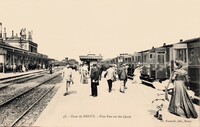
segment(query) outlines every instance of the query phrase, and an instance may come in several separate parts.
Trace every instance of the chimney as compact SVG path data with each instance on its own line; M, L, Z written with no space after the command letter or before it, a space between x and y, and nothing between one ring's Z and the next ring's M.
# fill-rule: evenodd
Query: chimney
M20 34L21 38L25 40L26 38L26 28L22 28L20 32Z
M26 28L24 28L24 38L26 41Z
M31 41L32 41L32 31L29 31L28 34L28 40Z
M2 37L2 23L0 23L0 40Z
M7 37L6 28L4 28L4 35L3 40L6 40Z
M163 47L167 46L166 45L166 43L163 43Z

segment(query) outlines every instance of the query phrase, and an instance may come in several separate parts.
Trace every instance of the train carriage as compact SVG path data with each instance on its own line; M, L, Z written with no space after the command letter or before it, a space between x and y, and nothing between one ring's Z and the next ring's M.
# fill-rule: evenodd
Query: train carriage
M200 88L200 38L194 38L196 39L187 40L189 41L184 41L183 43L187 44L188 50L188 72L190 79L190 88L194 91L197 96L200 96L200 90L199 92Z
M167 71L168 67L168 64L166 60L167 48L163 47L159 47L161 48L156 48L155 51L155 79L164 80L168 78L168 72L170 71Z
M141 73L141 78L143 82L148 82L146 83L150 82L150 83L157 79L158 79L162 80L167 78L167 74L166 57L166 48L164 47L155 48L153 47L152 49L148 50L147 51L142 53L143 55L143 63L142 61L143 67Z
M142 62L141 63L142 67L141 74L140 78L145 81L147 82L151 80L150 67L150 62L149 64L150 60L149 58L150 52L150 50L146 50L141 52L142 58Z
M162 47L154 48L153 46L153 48L142 53L143 58L142 65L143 63L143 67L141 73L141 78L143 82L149 83L151 84L155 79L162 81L167 79L170 77L170 73L173 71L174 65L174 61L177 60L181 60L186 64L184 65L188 65L187 48L187 44L181 43L176 43L178 44L169 45L165 45L165 43Z
M143 83L153 84L153 81L158 80L162 81L170 78L170 76L174 69L174 61L176 60L180 60L184 62L185 68L188 72L188 75L190 80L189 84L191 88L195 93L195 95L199 96L200 94L200 42L200 37L198 38L191 39L184 41L180 40L180 42L166 45L164 42L163 46L154 48L154 47L148 50L143 51L139 52L135 52L131 57L131 63L129 60L129 63L133 64L135 68L138 65L142 65L141 75L140 77ZM125 62L125 61L117 59L116 64L120 63L121 62ZM120 58L122 57L118 57L116 58ZM108 61L111 62L111 60Z

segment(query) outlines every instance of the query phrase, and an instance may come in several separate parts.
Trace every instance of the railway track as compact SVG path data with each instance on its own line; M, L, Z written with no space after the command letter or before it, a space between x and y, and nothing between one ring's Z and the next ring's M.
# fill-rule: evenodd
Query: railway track
M0 104L0 115L1 113L0 119L2 119L0 122L0 126L15 126L33 107L44 97L53 89L54 89L55 85L47 85L50 84L55 84L62 80L61 76L61 73L57 73L52 76L44 81L36 85L36 86L21 93L16 96L15 96ZM14 111L16 112L13 112Z
M40 71L28 73L16 75L14 76L2 78L0 78L0 81L1 83L7 80L9 80L20 77L25 76L32 74L40 73L44 71L45 70L40 70Z
M21 84L19 83L3 84L3 86L1 86L0 91L0 104L7 101L8 100L17 96L32 88L36 86L36 84L41 83L44 81L42 80L47 80L49 76L52 76L52 74L47 74L43 76L42 78L40 74L38 75L36 75L31 77L27 79L22 79L25 81L19 80L14 82L23 82L25 82ZM34 78L36 77L41 77L36 79ZM59 71L59 69L55 70L58 71ZM36 80L30 80L33 79L35 79ZM54 73L56 74L58 72Z
M40 70L38 71L29 73L21 74L9 77L1 78L0 79L0 84L2 84L14 82L20 80L26 79L33 76L37 74L41 74L48 73L50 72L47 70ZM55 72L62 70L62 68L55 68L54 71Z
M47 71L40 71L36 72L25 74L15 76L9 77L4 78L0 80L0 85L1 83L0 88L7 84L14 84L19 82L22 81L22 82L32 78L33 77L37 76L38 75L47 74Z
M13 85L26 82L39 78L45 75L47 73L45 72L41 72L43 73L38 73L33 75L29 75L24 77L21 77L10 81L6 81L1 84L0 86L0 90L12 85Z
M35 72L27 74L22 75L24 74L20 75L22 76L15 76L8 78L6 78L0 81L0 90L7 87L11 85L22 83L32 80L39 78L43 76L45 76L43 75L50 73L47 71L38 71L40 72ZM53 71L57 72L61 70L61 68L57 68Z

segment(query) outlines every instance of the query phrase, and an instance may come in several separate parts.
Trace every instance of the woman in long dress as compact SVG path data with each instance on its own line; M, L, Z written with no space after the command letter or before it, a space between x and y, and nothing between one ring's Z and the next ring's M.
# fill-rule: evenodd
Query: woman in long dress
M81 70L82 78L82 82L83 84L87 84L88 82L87 76L88 74L88 67L86 65L82 65L84 66L80 69L83 69Z
M133 83L137 84L141 84L142 82L140 78L141 74L142 66L137 65L134 71L133 82Z
M187 90L185 84L187 73L186 69L185 71L183 64L184 65L182 61L175 61L176 65L177 65L177 69L175 69L172 78L174 86L174 90L171 97L170 103L168 108L169 112L179 116L185 116L187 118L197 118L198 116L198 115L192 102L192 101L189 96L187 92Z

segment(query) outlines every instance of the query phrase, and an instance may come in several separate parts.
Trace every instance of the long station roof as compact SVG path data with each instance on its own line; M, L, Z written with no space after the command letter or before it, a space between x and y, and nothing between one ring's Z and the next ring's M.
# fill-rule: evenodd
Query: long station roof
M22 49L15 47L12 46L6 43L2 42L0 42L0 48L4 49L6 51L4 52L9 52L18 54L25 55L36 58L47 59L48 59L48 56L40 53L36 53L32 52Z

